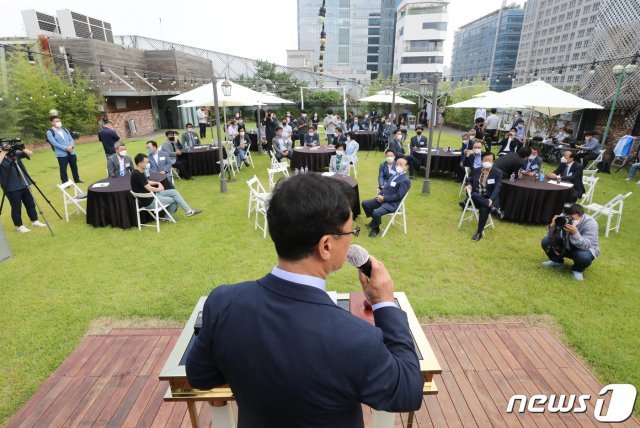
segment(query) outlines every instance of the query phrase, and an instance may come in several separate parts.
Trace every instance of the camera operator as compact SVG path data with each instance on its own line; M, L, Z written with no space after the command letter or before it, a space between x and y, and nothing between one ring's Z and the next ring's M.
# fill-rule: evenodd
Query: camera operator
M60 118L56 115L52 115L50 119L52 126L46 133L47 140L51 145L54 151L59 164L61 182L64 183L68 182L67 167L70 166L75 183L82 183L78 173L76 153L74 147L75 143L72 135L67 129L63 128Z
M594 218L585 213L582 205L574 203L565 205L562 214L554 216L551 223L547 228L548 232L541 242L542 247L549 259L541 264L550 267L558 267L563 265L565 257L573 260L572 275L577 280L584 280L583 272L589 267L600 252L598 244L598 224Z
M26 148L21 151L12 151L3 146L3 151L0 151L0 184L3 191L11 206L11 215L13 222L16 227L18 232L23 233L31 232L28 228L23 225L21 213L22 203L25 206L28 216L34 227L46 227L46 224L39 222L35 202L28 188L32 183L21 160L23 158L31 156L32 152ZM16 167L19 166L25 174L26 184Z

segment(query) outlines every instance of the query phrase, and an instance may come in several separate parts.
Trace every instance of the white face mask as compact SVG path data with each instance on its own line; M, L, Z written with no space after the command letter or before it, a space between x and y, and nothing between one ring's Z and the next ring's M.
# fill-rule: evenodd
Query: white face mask
M54 125L57 128L62 128L62 123L60 122L55 122Z
M145 166L145 171L148 171L150 168L150 163L147 163Z
M536 155L533 155L529 156L530 161L531 160L534 160L536 157Z
M313 136L315 134L313 132L309 132L308 134L309 136Z
M242 137L244 137L245 133L244 132L240 132L239 135Z
M405 173L405 168L401 166L397 166L396 168L396 172L399 174L401 174Z
M486 169L490 169L492 166L492 162L491 162L486 161L482 163L482 167Z
M473 149L473 153L477 155L481 154L481 149Z
M336 151L336 155L338 156L342 156L344 153L344 151Z
M394 157L386 157L386 162L390 164L394 161Z
M122 157L126 157L127 156L127 152L126 150L122 150L120 153L121 158Z
M187 132L192 132L192 129L194 128L189 128L191 127L187 128Z
M568 163L568 160L566 158L562 157L560 160L560 162L564 164Z

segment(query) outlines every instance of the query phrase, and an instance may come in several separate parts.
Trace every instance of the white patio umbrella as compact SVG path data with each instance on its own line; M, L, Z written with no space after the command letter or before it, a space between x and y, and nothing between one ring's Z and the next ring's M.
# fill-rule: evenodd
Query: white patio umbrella
M500 93L493 91L486 91L472 96L475 98L480 97L486 97L496 95Z
M265 105L291 104L295 104L294 102L284 99L272 93L258 93L259 95L259 101Z
M358 101L362 102L381 103L389 103L389 104L393 103L393 94L385 94L383 90L374 95L359 99ZM395 97L395 104L406 104L415 105L415 103L411 101L396 94Z

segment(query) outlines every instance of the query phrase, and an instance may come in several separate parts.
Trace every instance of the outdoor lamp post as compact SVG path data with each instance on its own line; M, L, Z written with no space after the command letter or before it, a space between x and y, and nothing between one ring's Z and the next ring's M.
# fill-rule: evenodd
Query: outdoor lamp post
M422 79L419 83L419 91L421 98L420 109L418 110L422 110L424 105L425 111L425 119L426 117L426 97L429 84L429 83L426 79ZM419 113L420 116L420 112Z
M214 100L214 106L216 114L215 117L216 127L216 131L218 143L220 166L220 189L221 193L225 193L228 191L227 182L224 172L224 163L223 154L224 148L221 143L222 141L219 117L219 106L217 86L217 79L214 73L212 77L212 81ZM221 86L222 86L223 94L227 97L231 95L231 84L225 77L225 79Z
M432 98L431 119L429 122L429 132L428 147L426 167L425 175L425 179L423 183L422 194L430 194L430 168L431 170L432 145L434 128L434 124L436 116L437 100L438 82L439 78L438 75L433 75ZM422 81L421 83L421 91L423 90ZM426 94L426 87L425 92Z
M614 66L612 70L613 75L618 79L615 93L610 112L601 143L601 149L604 149L609 132L616 105L620 94L621 89L625 76L631 76L638 68L637 62L639 53L636 53L633 57L631 63L625 66L619 65Z

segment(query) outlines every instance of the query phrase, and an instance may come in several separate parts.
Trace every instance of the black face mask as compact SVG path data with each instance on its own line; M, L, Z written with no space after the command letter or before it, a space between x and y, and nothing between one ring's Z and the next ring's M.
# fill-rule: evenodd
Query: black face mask
M422 133L422 131L420 131L415 133L418 135L421 135Z
M169 137L167 138L171 141L174 141L175 139L175 137L171 136L173 137Z

